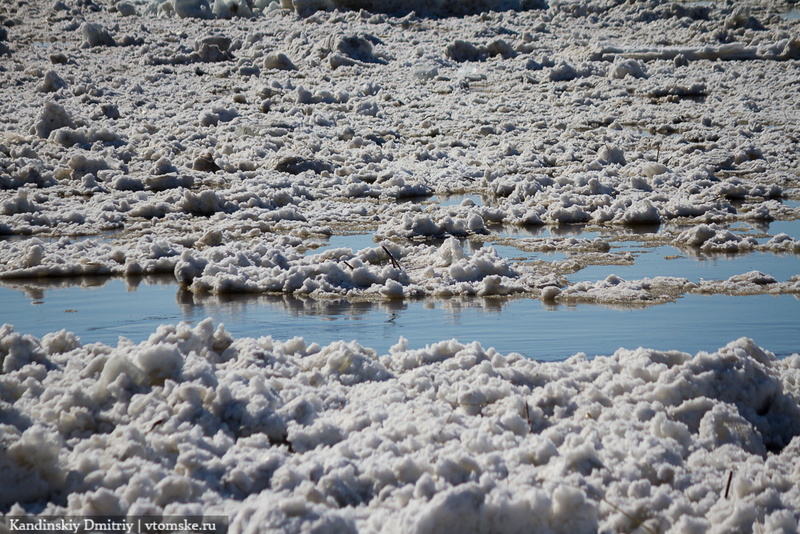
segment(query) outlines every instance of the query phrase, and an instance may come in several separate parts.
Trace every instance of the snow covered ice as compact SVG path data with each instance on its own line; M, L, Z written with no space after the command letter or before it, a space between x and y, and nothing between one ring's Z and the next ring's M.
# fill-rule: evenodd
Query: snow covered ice
M799 255L800 235L769 228L800 218L798 172L800 25L782 2L717 3L493 0L446 2L315 0L28 0L0 5L0 281L65 277L169 274L191 294L289 294L305 298L374 301L426 298L516 298L561 303L655 306L690 295L800 295L800 275L780 276L758 266L716 277L659 276L570 278L589 266L626 266L638 259L620 240L673 249L680 258L719 254ZM234 532L797 532L800 517L797 456L800 451L800 354L779 359L746 337L698 354L628 347L608 356L542 363L462 339L413 348L402 338L386 355L354 342L315 343L304 338L236 337L209 321L161 326L140 344L122 338L116 346L88 342L59 328L37 339L8 324L0 328L0 514L226 515ZM355 232L374 236L370 246L319 249L320 240ZM514 231L582 225L587 235L514 235ZM504 246L525 254L558 252L551 261L520 261L504 256Z
M479 532L708 531L749 531L756 521L768 532L795 532L797 525L800 410L797 403L800 355L778 360L743 337L711 354L626 350L591 360L579 355L563 362L542 363L453 340L410 351L403 339L384 356L355 343L307 344L302 340L235 339L207 319L196 326L162 326L142 344L85 345L63 330L38 339L13 333L7 325L2 332L4 423L1 428L4 447L2 504L11 515L27 511L95 515L229 515L233 531ZM725 498L727 478L733 472L730 494Z

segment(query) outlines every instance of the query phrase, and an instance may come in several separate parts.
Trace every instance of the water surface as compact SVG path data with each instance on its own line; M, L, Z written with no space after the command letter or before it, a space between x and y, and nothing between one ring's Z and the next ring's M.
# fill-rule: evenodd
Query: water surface
M668 246L647 247L638 244L629 248L635 258L635 263L631 265L591 265L567 276L569 282L598 281L612 274L627 280L633 280L663 276L685 278L693 282L704 280L726 280L732 276L754 271L759 271L771 275L779 282L787 281L800 273L800 256L793 254L776 254L768 252L750 252L730 254L719 253L711 254L688 250L681 250Z
M674 303L644 308L613 308L595 305L549 306L532 299L460 299L357 303L293 298L288 296L213 296L202 298L180 290L171 278L142 278L135 282L118 279L83 279L80 285L33 283L0 286L0 298L4 304L0 313L0 323L14 323L15 331L40 336L63 328L75 332L84 344L99 341L115 346L120 335L139 343L162 323L196 322L210 316L236 336L268 336L283 340L298 336L324 345L339 339L354 340L383 354L402 336L408 339L410 348L420 348L437 341L454 338L462 342L478 341L485 347L493 347L502 353L517 352L538 360L560 360L582 351L590 356L610 354L620 347L633 348L641 346L662 350L711 351L741 336L752 337L758 344L782 356L800 351L800 300L792 296L712 296L688 295Z

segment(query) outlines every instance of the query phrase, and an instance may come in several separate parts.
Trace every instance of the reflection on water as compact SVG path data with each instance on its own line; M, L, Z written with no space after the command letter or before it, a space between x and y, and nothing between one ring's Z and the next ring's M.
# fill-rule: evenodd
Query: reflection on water
M488 198L481 195L476 194L446 195L437 194L430 198L441 206L458 206L467 201L467 205L473 205L477 206L490 205Z
M782 233L784 233L796 240L800 239L800 219L796 220L790 221L773 221L768 224L768 231L772 236Z
M586 224L564 224L562 225L518 226L506 225L487 225L487 229L494 235L501 238L520 238L537 237L551 238L562 237L580 237L586 239L592 239L600 234L595 231L586 231Z
M310 248L306 251L306 255L317 254L330 250L341 248L348 248L355 252L364 249L378 246L378 244L374 239L374 233L359 233L357 234L333 235L325 239L315 240L312 239L308 244L318 247L316 248Z
M463 342L476 340L503 353L516 352L541 360L561 359L581 351L591 355L610 354L620 346L631 348L642 346L689 351L713 350L737 337L747 336L781 356L800 350L800 300L790 296L755 296L741 297L688 295L674 303L642 309L614 309L597 305L549 306L532 299L471 299L424 300L356 303L340 300L319 300L260 295L198 296L179 288L172 276L118 279L95 277L43 280L5 281L0 287L0 323L13 323L16 331L38 336L65 328L79 334L84 344L99 341L114 345L120 335L141 342L162 323L196 322L210 316L238 337L270 335L281 340L303 335L307 341L326 344L339 339L355 340L384 354L402 335L413 349L441 340L455 338ZM602 280L612 273L629 280L660 276L673 276L693 280L721 280L753 270L763 271L783 282L800 273L800 256L756 252L736 254L704 254L695 249L675 249L657 235L667 229L674 234L682 228L667 224L660 227L602 228L577 225L520 227L492 226L489 236L459 239L469 254L491 245L501 257L514 261L566 260L565 253L526 252L513 245L518 238L602 238L611 245L611 253L630 254L636 261L629 265L591 265L566 277L572 282ZM732 223L727 227L738 234L755 236L761 244L780 232L800 239L800 220L763 222L753 221ZM358 233L317 240L307 254L317 254L337 247L356 251L379 246L372 233ZM473 194L454 199L437 199L443 202L486 202ZM443 239L430 239L425 244L440 245Z
M494 347L502 353L517 352L539 360L561 359L582 351L591 356L612 353L618 348L644 346L662 350L675 349L692 352L713 350L736 338L746 335L773 352L784 355L800 351L800 300L790 296L756 296L740 297L688 295L674 303L642 309L615 309L597 305L549 306L532 299L462 299L367 302L302 299L286 296L245 295L199 296L180 289L171 277L149 277L137 279L94 279L22 282L0 286L0 298L4 304L0 313L0 323L13 323L17 332L39 335L65 328L78 334L83 344L99 341L115 345L119 336L142 342L159 324L186 321L196 323L208 316L221 323L236 336L271 336L280 340L302 335L308 342L327 344L338 339L355 340L384 354L402 336L408 339L410 348L420 348L437 341L454 338L463 342L478 341L485 347Z
M513 246L503 244L487 243L486 246L490 246L494 248L498 256L507 260L514 262L527 262L541 260L548 262L567 260L567 254L560 252L534 252L522 250Z
M491 233L503 238L532 237L559 238L564 237L577 237L591 240L597 237L615 237L626 236L632 238L658 234L663 228L659 225L611 226L600 227L583 224L562 224L554 225L526 226L522 227L509 225L486 225Z
M729 254L721 253L702 253L694 248L678 249L668 246L642 247L639 242L629 249L635 257L634 264L618 265L591 265L567 276L571 283L602 280L612 274L627 280L634 280L659 276L667 276L685 278L693 282L703 280L726 280L732 276L755 270L769 274L779 281L788 281L791 277L800 274L800 256L792 254L775 254L767 252L756 252Z

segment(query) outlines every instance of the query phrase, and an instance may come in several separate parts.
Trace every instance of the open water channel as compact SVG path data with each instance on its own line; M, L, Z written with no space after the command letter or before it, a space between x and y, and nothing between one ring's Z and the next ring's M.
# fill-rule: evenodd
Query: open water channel
M6 281L0 288L0 323L13 323L15 331L40 336L63 328L75 332L84 344L94 342L116 344L120 336L139 342L143 340L161 324L185 321L195 323L209 316L236 336L268 336L283 340L297 336L323 345L339 339L354 340L383 354L403 336L412 348L454 338L464 343L475 341L504 353L517 352L538 360L559 360L580 352L592 356L613 353L616 349L642 346L661 350L712 351L741 335L753 338L758 344L782 357L800 351L800 298L792 295L712 296L689 294L672 303L642 308L630 308L585 304L571 306L547 304L531 299L471 298L411 300L376 303L299 299L287 296L197 296L181 289L172 276L119 279L99 278ZM630 265L590 265L566 277L572 282L601 280L612 273L629 280L658 276L678 276L693 280L723 280L733 275L759 269L783 282L800 273L800 255L757 252L727 255L692 255L664 245L652 246L625 233L606 235L612 251L630 252L636 260ZM516 261L551 261L563 259L564 255L526 252L508 244L477 243L472 246L494 246L500 255ZM317 253L329 247L349 247L355 250L376 245L369 233L332 237L310 252ZM782 221L756 231L773 235L783 232L797 238L800 233L800 221ZM527 236L563 236L565 232L589 238L604 234L584 233L578 227L570 229L537 228ZM755 230L743 224L734 228L744 234Z

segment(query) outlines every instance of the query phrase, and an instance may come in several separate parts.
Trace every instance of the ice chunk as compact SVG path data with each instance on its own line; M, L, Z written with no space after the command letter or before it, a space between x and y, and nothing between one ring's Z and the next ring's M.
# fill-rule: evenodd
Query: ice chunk
M620 60L618 59L609 67L608 76L615 79L621 79L630 76L634 78L647 78L647 70L645 64L642 62L634 59Z
M116 46L116 42L105 27L98 23L84 22L81 27L81 31L84 39L82 46L86 48L101 46Z
M70 115L63 106L52 101L46 101L34 125L31 129L31 133L34 133L42 138L46 138L54 131L60 128L75 128L75 124Z
M66 474L59 461L59 456L62 451L63 442L60 436L43 425L33 425L20 434L9 424L0 425L0 441L9 445L0 457L0 472L7 483L0 487L0 506L7 508L17 502L31 502L41 499L49 499L63 488L66 478Z
M54 71L51 70L46 73L41 83L37 87L37 91L46 93L55 92L67 86L63 79Z
M163 381L169 378L176 378L180 372L183 366L183 357L176 346L163 343L159 343L145 348L136 352L133 358L133 362L142 372L151 384L163 383Z
M294 64L291 60L285 53L279 52L273 52L265 55L263 62L263 66L265 69L288 70L297 70Z

